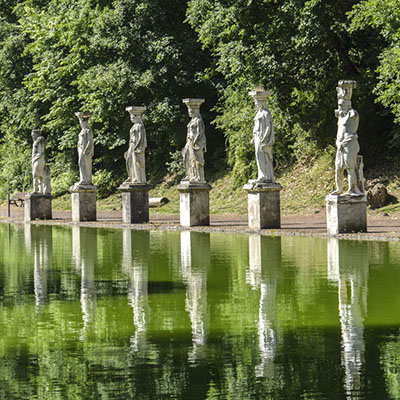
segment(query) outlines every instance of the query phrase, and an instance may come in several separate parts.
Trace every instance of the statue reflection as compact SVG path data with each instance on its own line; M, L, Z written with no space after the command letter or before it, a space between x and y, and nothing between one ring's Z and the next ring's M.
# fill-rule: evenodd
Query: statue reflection
M27 254L30 254L32 250L32 225L28 223L25 223L24 226L24 233L25 249Z
M344 388L348 399L358 398L358 394L362 393L363 387L364 386L362 376L365 359L364 324L364 319L367 314L368 272L369 267L368 262L368 250L366 242L361 242L342 240L340 241L335 238L328 238L328 278L337 284L338 288L340 322L341 326L342 346L342 364L345 374Z
M149 315L148 294L148 274L147 263L150 252L150 232L146 231L133 231L129 229L123 229L123 271L128 275L130 279L128 295L131 307L133 308L133 322L135 329L135 334L130 339L132 350L143 352L146 348L146 335L147 325L146 320ZM134 248L131 247L134 242Z
M81 295L80 300L83 317L83 327L80 339L83 340L88 334L90 329L93 325L95 319L96 309L96 291L94 275L94 271L97 254L97 229L74 226L72 230L73 252L73 256L75 259L77 270L81 270Z
M73 226L72 229L72 258L75 263L76 270L80 272L81 266L81 248L80 229L82 229L78 226Z
M187 284L186 295L185 308L189 315L192 331L192 348L189 354L189 362L195 363L197 360L206 342L208 324L207 305L207 274L210 264L210 235L207 233L184 231L181 234L181 264L183 281Z
M281 273L281 237L276 237L272 238L250 233L249 238L249 268L246 275L247 282L255 290L260 290L259 314L257 323L258 329L258 340L261 363L256 366L256 376L272 378L275 374L275 365L274 361L278 344L278 329L276 313L276 301L278 281Z
M53 259L52 250L52 226L33 226L29 224L24 224L24 232L25 242L27 250L33 253L34 271L34 283L35 303L38 311L48 300L48 281L52 266L52 257Z

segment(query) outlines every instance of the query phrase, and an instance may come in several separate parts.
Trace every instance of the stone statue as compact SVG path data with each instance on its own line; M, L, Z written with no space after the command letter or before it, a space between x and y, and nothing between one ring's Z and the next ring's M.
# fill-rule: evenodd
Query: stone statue
M146 133L142 118L142 114L146 109L146 107L127 107L126 109L130 114L133 125L130 130L130 135L129 148L127 152L125 152L124 156L126 160L126 166L128 175L128 179L123 183L128 184L134 184L141 183L146 184L145 159L145 150L147 146Z
M346 169L348 176L348 191L345 193L354 196L363 196L363 189L360 185L360 181L363 177L362 168L362 162L358 158L359 147L357 131L359 124L359 116L356 110L352 109L351 101L352 91L357 85L355 81L344 81L339 81L337 89L338 105L338 110L335 110L335 114L338 119L338 126L336 142L337 149L335 165L335 170L336 190L330 194L339 195L343 193L344 177L344 172Z
M186 144L182 152L185 169L185 176L182 181L205 183L204 170L204 152L206 152L206 145L205 128L204 123L200 114L200 107L204 100L205 99L184 99L183 102L188 108L188 112L191 119L187 127L187 133Z
M88 121L92 113L86 112L76 112L75 114L78 118L80 123L81 129L78 139L78 159L80 175L80 180L78 185L89 186L93 185L92 182L92 160L94 153L94 147L93 132L90 126Z
M274 183L273 162L273 156L272 151L275 140L274 130L272 116L267 106L266 101L272 93L265 91L261 88L249 93L254 99L257 110L254 120L253 137L252 142L255 146L255 153L258 170L257 183Z
M43 194L45 193L44 186L45 160L45 149L46 141L44 137L39 129L33 129L31 135L33 139L32 156L32 165L33 187L33 193Z

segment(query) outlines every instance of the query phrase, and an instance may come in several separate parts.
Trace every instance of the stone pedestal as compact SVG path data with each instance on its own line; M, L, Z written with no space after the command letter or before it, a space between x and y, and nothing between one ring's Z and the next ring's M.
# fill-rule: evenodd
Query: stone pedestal
M180 224L183 226L196 226L203 225L201 226L209 225L210 221L209 216L209 191L211 190L211 186L206 183L182 182L177 187L180 193Z
M39 219L43 220L52 219L52 196L44 194L30 193L25 197L24 206L24 220L27 222Z
M280 191L282 188L280 184L275 182L268 183L250 182L243 187L248 193L248 225L250 229L258 230L268 228L280 228L281 225L280 220Z
M331 194L326 197L327 232L331 235L336 235L342 233L365 232L367 231L367 201L366 196L351 196L347 194L339 195L333 195Z
M144 223L149 221L149 190L153 189L153 186L146 184L124 184L119 187L119 189L122 193L122 216L123 222L128 224L137 223Z
M72 222L91 221L96 221L97 217L96 206L96 202L97 186L91 185L74 185L68 190L71 192L72 208Z

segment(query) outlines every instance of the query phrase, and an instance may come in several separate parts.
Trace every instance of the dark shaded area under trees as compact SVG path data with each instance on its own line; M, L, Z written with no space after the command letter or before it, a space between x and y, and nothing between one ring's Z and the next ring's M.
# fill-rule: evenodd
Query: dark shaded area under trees
M179 171L179 152L184 145L188 118L182 97L205 97L206 102L202 109L208 143L206 158L207 175L232 169L238 185L255 173L253 150L250 144L254 110L248 91L258 84L274 92L271 103L277 134L275 157L277 167L284 170L306 156L318 154L333 146L336 129L334 110L337 104L335 87L339 79L356 79L360 85L353 95L353 104L360 114L359 142L366 166L389 161L398 151L400 144L399 120L400 116L400 0L379 1L317 0L195 0L186 2L178 0L0 0L0 187L2 196L7 187L13 190L27 190L31 183L30 165L31 129L40 127L48 135L47 158L52 170L55 194L62 194L75 179L78 173L76 147L79 124L73 112L90 109L96 144L94 166L95 180L104 196L113 192L126 176L123 154L127 148L130 124L125 107L129 105L147 105L144 121L148 134L147 173L152 183L158 183L166 174Z

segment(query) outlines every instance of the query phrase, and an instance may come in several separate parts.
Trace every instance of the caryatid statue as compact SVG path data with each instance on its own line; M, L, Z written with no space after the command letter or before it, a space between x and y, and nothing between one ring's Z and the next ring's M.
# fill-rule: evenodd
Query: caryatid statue
M33 187L33 193L45 194L45 187L44 183L45 173L45 149L46 141L44 137L39 129L32 129L31 135L33 139L32 156L32 165Z
M88 121L92 113L86 112L76 112L75 114L78 118L80 123L81 129L78 139L78 159L80 175L80 180L78 185L89 186L93 185L92 182L92 161L94 153L94 147L93 132L90 126Z
M125 152L124 156L126 160L126 166L128 175L128 179L123 183L129 184L146 183L145 160L145 150L147 146L146 133L142 119L142 115L146 108L147 107L134 106L125 108L130 114L133 125L130 130L130 135L129 148L127 152Z
M194 99L190 98L188 99L183 99L183 103L185 103L188 108L188 112L191 119L187 127L187 133L186 144L182 152L185 169L185 176L182 181L196 182L201 183L206 183L204 175L204 152L206 152L206 140L204 123L200 114L200 107L204 100L205 99Z
M335 165L335 170L336 190L331 193L334 195L339 195L343 193L344 177L344 171L347 170L349 187L346 194L358 196L363 196L362 188L359 187L357 158L360 147L359 147L357 131L359 124L359 116L356 110L352 109L351 100L352 92L357 86L356 81L341 80L338 84L337 90L338 108L334 113L338 119L338 127L336 141L337 151Z
M253 137L252 142L255 146L255 153L258 170L258 174L256 182L265 183L274 182L273 163L273 155L272 151L275 140L274 128L271 113L267 106L266 102L272 93L261 88L250 92L249 94L253 97L257 110L254 120Z

